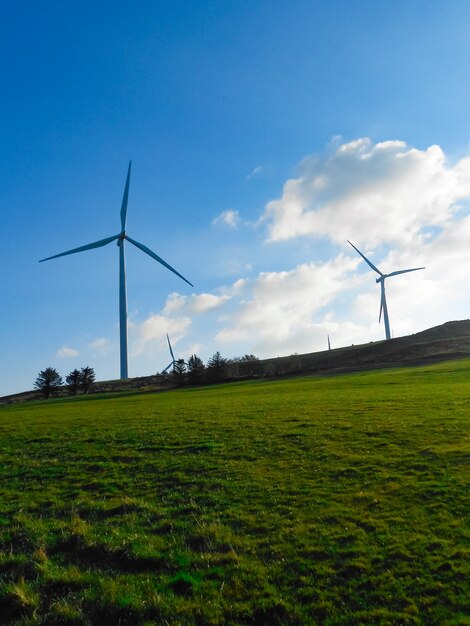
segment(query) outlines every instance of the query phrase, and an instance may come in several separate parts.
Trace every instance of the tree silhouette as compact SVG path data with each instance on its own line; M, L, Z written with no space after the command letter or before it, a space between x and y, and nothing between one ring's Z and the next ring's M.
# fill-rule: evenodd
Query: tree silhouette
M80 387L83 391L83 392L87 394L95 381L95 376L94 369L90 367L86 367L81 369L80 376Z
M227 372L227 368L228 360L222 357L218 350L209 360L207 363L206 370L207 378L209 382L219 382L223 380L226 376Z
M176 385L179 386L183 385L185 381L186 369L186 365L183 359L179 359L174 362L174 364L172 373L172 377Z
M259 361L259 358L252 354L246 354L240 358L240 361L243 362L254 362Z
M241 365L242 363L243 370L242 370L244 374L253 376L254 375L258 375L262 373L263 369L261 364L259 358L252 354L245 354L240 360Z
M63 381L61 377L55 368L49 367L44 370L40 372L34 384L34 388L39 390L45 398L49 398L51 394L55 392L59 387L63 385Z
M76 395L80 385L81 375L80 371L77 369L75 369L67 375L65 381L69 390L70 394Z
M205 368L203 361L196 355L194 354L189 357L187 365L188 380L190 384L197 384L202 382Z

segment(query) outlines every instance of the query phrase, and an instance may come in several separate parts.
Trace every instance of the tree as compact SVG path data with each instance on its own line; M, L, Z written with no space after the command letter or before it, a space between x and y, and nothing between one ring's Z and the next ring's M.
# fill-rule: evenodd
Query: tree
M187 365L187 369L188 379L191 384L197 384L202 382L205 367L203 361L196 355L194 354L189 357Z
M246 354L240 359L240 363L244 365L242 370L245 375L249 375L251 376L258 375L262 374L263 368L259 358L252 354Z
M93 368L87 366L87 367L81 369L80 376L80 387L86 395L89 391L95 381L95 374Z
M70 393L76 395L80 385L81 374L78 369L75 369L67 375L65 381Z
M227 366L228 360L222 357L218 350L209 360L207 363L206 369L207 377L209 382L218 382L222 381L225 377L227 372Z
M172 374L173 379L176 385L179 386L183 385L185 381L186 365L183 359L177 359L174 363Z
M35 388L42 392L42 393L45 398L49 398L51 394L55 392L59 387L63 385L63 381L61 377L55 368L49 367L44 370L40 372L34 384L34 388Z

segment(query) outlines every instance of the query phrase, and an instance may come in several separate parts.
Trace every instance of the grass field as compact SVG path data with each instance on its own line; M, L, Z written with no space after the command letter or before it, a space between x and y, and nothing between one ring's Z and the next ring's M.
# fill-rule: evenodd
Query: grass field
M310 625L389 624L470 625L469 440L470 412L470 361L456 361L437 366L332 377L244 383L155 394L91 397L24 404L0 409L0 624L136 624L261 624Z

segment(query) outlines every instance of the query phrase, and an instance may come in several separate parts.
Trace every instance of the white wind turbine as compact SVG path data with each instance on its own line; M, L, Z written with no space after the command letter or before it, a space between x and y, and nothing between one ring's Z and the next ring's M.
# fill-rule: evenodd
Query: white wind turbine
M348 242L365 261L379 276L376 280L376 283L380 283L381 287L381 300L379 318L379 324L383 313L386 338L387 340L391 338L389 318L385 293L385 280L386 278L414 271L425 269L426 268L422 267L395 271L388 274L382 273L361 251L348 240Z
M194 286L189 281L172 267L165 261L146 246L128 236L126 232L127 207L128 203L130 177L131 171L131 162L129 162L128 170L120 213L121 223L121 229L119 233L103 239L55 255L41 260L41 262L67 255L105 246L111 242L116 241L119 248L119 301L120 323L120 376L122 380L128 378L127 321L127 308L126 285L125 264L124 247L125 241L127 241L157 261L191 286Z

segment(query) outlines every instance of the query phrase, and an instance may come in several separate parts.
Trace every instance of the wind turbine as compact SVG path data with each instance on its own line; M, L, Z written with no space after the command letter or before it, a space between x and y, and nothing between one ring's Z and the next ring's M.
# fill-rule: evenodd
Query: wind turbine
M102 247L116 240L119 248L119 290L120 346L120 376L122 380L128 378L127 330L127 309L126 286L125 266L124 243L126 240L141 250L178 276L192 287L193 285L189 281L160 257L144 245L129 237L126 232L126 223L129 188L131 169L131 160L129 163L127 175L120 213L121 223L121 231L117 234L70 250L41 260L41 262L64 256L96 248Z
M385 280L386 278L414 271L426 269L423 267L401 270L392 272L388 274L384 274L355 246L348 240L348 242L366 262L379 276L376 280L376 283L380 283L381 287L381 300L379 318L379 324L383 313L386 338L388 341L391 337L388 312L385 293Z
M169 350L172 360L168 366L162 371L162 374L166 372L169 368L173 366L173 370L174 369L176 362L176 361L172 348L168 334L167 333L167 338Z

